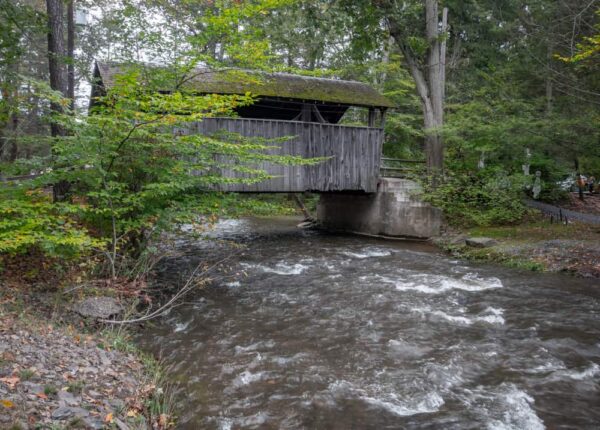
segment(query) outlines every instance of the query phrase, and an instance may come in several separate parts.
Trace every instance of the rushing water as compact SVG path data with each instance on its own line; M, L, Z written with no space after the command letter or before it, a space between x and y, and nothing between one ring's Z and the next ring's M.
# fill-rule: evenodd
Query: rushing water
M246 219L221 223L213 236L247 242L248 249L230 264L237 277L222 279L196 295L142 335L140 344L163 357L177 382L181 428L202 429L264 428L269 429L395 429L400 428L483 429L600 428L600 285L595 281L472 264L451 259L424 244L333 235L297 230L291 220ZM185 255L164 266L166 278L186 271L224 245L187 242Z

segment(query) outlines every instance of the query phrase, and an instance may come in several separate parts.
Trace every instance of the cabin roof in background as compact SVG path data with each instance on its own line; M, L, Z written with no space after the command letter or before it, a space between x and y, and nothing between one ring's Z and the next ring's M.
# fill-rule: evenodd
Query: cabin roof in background
M248 92L254 95L262 97L273 97L317 101L355 106L387 108L395 107L393 103L368 84L352 81L311 77L284 73L268 73L260 71L236 69L213 70L205 68L198 68L189 73L188 79L182 87L206 94L244 94ZM115 83L115 77L125 71L128 66L123 64L98 62L95 73L99 75L100 80L99 84L106 88L111 88ZM148 66L155 69L160 66Z

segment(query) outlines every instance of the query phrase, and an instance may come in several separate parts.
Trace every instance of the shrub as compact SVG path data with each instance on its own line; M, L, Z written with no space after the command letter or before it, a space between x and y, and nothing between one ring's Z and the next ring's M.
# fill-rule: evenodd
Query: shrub
M86 229L78 223L72 215L78 208L72 204L53 204L50 197L41 191L4 188L0 190L0 254L6 254L13 255L26 253L34 249L39 249L46 255L52 257L75 258L85 253L95 246L102 246L102 242L91 237Z
M483 170L475 172L450 172L437 187L425 184L424 199L444 211L447 221L452 225L465 227L509 224L519 221L525 214L527 210L522 202L524 178L520 175L509 176L498 170Z
M114 86L107 90L106 96L96 98L90 115L62 115L54 117L68 133L53 140L54 163L51 174L44 176L49 184L62 182L70 184L69 197L87 203L79 209L79 217L107 242L103 252L112 279L142 256L151 240L160 237L160 232L180 222L186 221L202 212L215 194L216 185L231 183L251 183L271 178L260 166L265 161L277 164L311 164L320 160L269 154L270 150L289 138L268 139L223 132L207 135L184 132L205 117L235 115L235 108L254 102L252 95L199 95L182 87L185 74L177 66L161 69L131 65L115 78ZM225 177L220 172L223 167L236 172L236 177Z

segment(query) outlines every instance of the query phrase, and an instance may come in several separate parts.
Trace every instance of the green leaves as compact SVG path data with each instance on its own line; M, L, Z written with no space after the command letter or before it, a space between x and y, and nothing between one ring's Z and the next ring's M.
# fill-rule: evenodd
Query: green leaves
M80 225L69 215L80 211L77 206L69 204L53 204L48 196L40 192L27 192L22 190L12 191L5 189L0 192L1 197L0 204L0 253L13 254L18 254L26 252L32 248L39 249L49 256L71 258L84 254L93 248L103 246L102 240L92 238L86 229Z
M437 187L433 188L426 185L426 190L422 197L437 207L443 210L446 218L450 224L462 227L500 225L518 222L526 214L526 209L521 200L523 191L524 179L521 175L508 176L500 169L489 169L476 172L451 172Z
M234 116L236 109L254 102L253 94L235 95L199 95L192 92L186 84L196 71L192 65L182 63L160 68L133 65L117 77L108 92L95 100L92 112L88 116L73 112L52 117L66 129L68 134L51 139L52 149L51 169L38 180L29 184L30 188L54 184L62 180L70 183L70 203L52 203L48 197L36 191L30 193L7 187L1 192L8 193L0 206L0 253L25 253L35 247L50 255L78 256L97 248L106 258L111 276L116 276L117 267L126 268L131 261L142 254L147 243L178 222L194 220L204 211L213 212L222 205L213 206L214 199L225 201L230 214L238 199L212 192L221 183L251 183L271 178L260 166L264 162L279 164L313 164L322 160L288 156L272 155L274 148L293 137L266 139L225 132L203 135L194 133L195 124L205 118L215 116ZM56 103L61 101L58 94L49 90L45 85L32 82L38 97ZM240 206L266 209L277 205L250 204L244 199ZM222 177L222 170L234 172L235 177Z
M292 137L269 139L257 137L248 138L235 133L221 132L209 136L194 133L195 123L207 117L235 115L235 109L254 102L252 95L198 95L185 89L186 75L179 74L183 70L194 73L193 68L181 65L171 68L151 68L132 66L115 80L115 84L106 95L96 100L92 114L62 119L70 132L68 136L56 138L53 144L55 163L46 180L52 183L63 180L71 182L71 197L83 203L76 207L76 217L91 228L106 243L106 254L114 270L119 260L140 254L145 244L170 225L166 220L189 219L199 215L198 208L207 208L201 202L216 185L224 183L251 183L270 178L268 174L257 166L264 162L279 164L313 164L322 160L288 156L272 155L273 149ZM221 175L223 169L241 174L229 178ZM197 202L196 208L189 202Z

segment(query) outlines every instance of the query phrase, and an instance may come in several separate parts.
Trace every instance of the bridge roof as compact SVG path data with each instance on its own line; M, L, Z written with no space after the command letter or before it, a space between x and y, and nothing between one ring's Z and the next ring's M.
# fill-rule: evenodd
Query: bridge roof
M198 68L190 73L183 87L204 94L244 94L248 92L259 97L271 97L342 104L343 105L386 108L390 108L395 106L392 102L369 85L362 82L312 77L285 73L269 73L253 70L231 69L216 70L205 68ZM106 89L114 86L116 76L125 72L128 66L124 64L98 62L94 73L99 85ZM156 69L160 66L150 66Z

